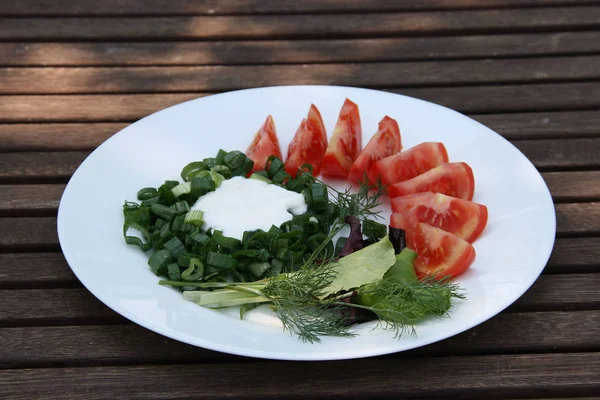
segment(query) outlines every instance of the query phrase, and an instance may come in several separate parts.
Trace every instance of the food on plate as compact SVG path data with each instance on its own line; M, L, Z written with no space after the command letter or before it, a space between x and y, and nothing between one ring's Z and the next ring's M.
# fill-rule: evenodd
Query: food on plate
M360 153L354 162L348 174L348 181L358 183L364 180L369 180L369 172L374 164L378 161L386 157L397 153L401 151L402 147L400 131L397 121L387 116L379 122L377 131L365 147ZM376 184L376 181L371 182Z
M474 247L468 242L453 234L425 223L419 223L412 227L406 222L401 214L392 214L390 225L395 228L404 229L406 233L406 243L408 248L416 252L417 256L414 262L414 268L419 279L432 278L438 280L453 278L465 272L474 262L476 255Z
M393 198L391 202L392 212L401 214L410 226L416 226L420 221L456 235L470 243L474 242L480 235L486 226L488 217L488 211L486 206L462 199L449 196L440 193L424 192Z
M424 142L397 154L392 155L377 161L369 171L369 178L371 182L376 182L380 180L381 184L388 185L408 180L413 178L449 161L447 151L443 143L435 142Z
M282 158L278 137L277 137L275 124L271 115L269 115L266 119L264 123L254 137L246 152L247 157L251 159L254 163L254 165L251 172L262 170L266 163L269 156L273 156Z
M362 129L360 116L358 106L350 100L346 99L339 114L338 119L324 156L321 168L321 174L328 177L347 178L349 172L354 162L361 152L362 146Z
M469 165L463 162L444 163L443 164L411 179L390 185L388 189L390 198L393 198L421 192L429 192L440 193L459 198L469 200L473 200L474 190L474 177L473 172Z
M287 157L285 161L285 171L295 178L299 168L306 164L312 165L312 174L316 176L320 174L323 157L327 148L328 142L325 126L320 113L314 103L310 108L306 119L303 119L297 131L288 148Z

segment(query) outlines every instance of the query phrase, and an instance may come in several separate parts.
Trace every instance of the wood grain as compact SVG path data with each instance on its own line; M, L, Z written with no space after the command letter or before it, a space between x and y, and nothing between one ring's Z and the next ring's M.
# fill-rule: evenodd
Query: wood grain
M4 153L0 159L0 180L5 179L20 179L30 177L53 179L64 179L71 176L75 170L84 160L89 154L89 152L45 152L41 153Z
M545 272L559 273L574 272L600 272L600 238L565 238L556 240L554 246L552 254L548 262Z
M208 365L204 364L112 367L30 369L5 370L0 376L0 388L6 396L16 399L39 397L47 399L61 398L66 390L74 398L84 397L90 400L112 398L144 399L149 397L174 399L187 398L259 398L263 399L313 397L373 399L419 396L431 397L451 394L455 396L496 398L517 397L540 397L550 393L554 396L582 396L600 391L600 356L597 352L571 354L513 355L494 356L430 358L392 357L360 360L360 368L347 368L347 361L317 362L257 362L252 364L250 374L247 365L234 364ZM398 363L402 363L402 379L389 372L398 369ZM268 384L256 377L269 376ZM190 385L200 379L202 384ZM297 379L300 373L304 379Z
M55 16L74 15L72 16L93 15L199 15L246 14L343 12L359 12L417 10L472 9L543 6L595 4L595 0L488 0L484 1L462 0L447 1L443 0L415 0L408 2L398 2L383 0L372 0L368 2L357 0L307 0L303 1L281 0L275 2L239 0L204 0L191 2L184 0L170 1L168 5L159 0L137 0L124 2L116 0L108 0L100 3L84 2L73 3L65 0L48 2L44 0L23 0L16 2L0 2L0 15L22 16L36 15Z
M590 168L600 166L600 139L596 138L592 139L584 138L579 139L559 140L524 140L514 141L513 144L529 158L538 169L559 168Z
M595 234L600 233L600 203L592 203L562 204L555 205L557 225L557 233L561 235Z
M570 7L469 11L455 11L350 14L340 18L334 14L326 14L239 16L148 17L128 18L0 18L0 40L16 41L21 40L47 41L52 40L148 40L203 39L314 38L326 35L328 39L347 37L367 37L400 35L449 34L512 32L551 30L589 29L600 27L600 8L592 6L586 7Z
M514 59L472 60L384 63L279 65L244 66L109 67L63 68L59 67L37 68L0 68L0 79L4 83L0 88L0 93L6 94L150 93L196 91L226 91L238 89L279 85L335 85L382 88L398 86L418 86L505 83L558 81L596 79L600 77L600 56L580 56Z
M77 287L81 285L68 265L62 253L58 252L48 252L46 253L10 253L0 254L0 288L24 288L59 287Z
M223 354L175 341L133 324L128 325L29 327L0 329L0 368L28 368L50 366L86 366L127 364L239 362L252 360L247 358ZM449 339L406 353L410 355L430 355L434 356L536 352L565 352L599 350L600 338L594 330L600 322L600 311L581 311L577 312L503 313L476 327Z
M38 123L18 124L0 124L0 152L23 152L92 150L111 136L127 126L127 123ZM509 139L522 139L567 138L600 136L600 111L592 110L571 112L471 115L475 119ZM576 189L573 195L579 194Z
M4 216L21 215L56 215L60 199L66 185L56 184L48 184L46 185L6 185L0 186L0 217Z
M133 42L73 43L0 43L0 66L122 66L203 65L298 63L364 62L416 60L435 60L461 58L489 58L542 55L561 55L595 53L600 52L600 32L590 31L535 34L482 35L437 37L350 39L324 40L211 41L197 42L161 42L139 43Z
M117 322L121 319L118 315L95 298L87 289L73 288L47 288L39 289L0 290L0 299L4 305L0 312L0 326L5 327L85 324ZM600 283L600 274L576 274L542 275L526 293L509 308L509 312L594 310L600 310L600 292L596 289Z
M594 109L600 109L600 82L583 82L581 83L558 83L488 86L390 89L389 91L414 97L440 104L464 113L523 113L537 111L574 111ZM194 99L206 96L206 93L179 93L173 94L67 95L0 95L0 122L100 122L133 121L170 106ZM548 122L553 116L545 113L537 113L530 116L526 114L515 118L515 126L508 118L484 116L484 120L489 120L502 126L512 126L515 131L522 123L542 130L547 128ZM587 111L582 120L573 123L573 127L565 130L576 129L583 130L586 135L598 135L597 111ZM558 136L559 126L554 131Z
M600 199L600 185L597 184L600 182L600 171L579 171L575 172L555 172L543 173L542 176L549 188L555 202L560 202L590 200L596 200Z

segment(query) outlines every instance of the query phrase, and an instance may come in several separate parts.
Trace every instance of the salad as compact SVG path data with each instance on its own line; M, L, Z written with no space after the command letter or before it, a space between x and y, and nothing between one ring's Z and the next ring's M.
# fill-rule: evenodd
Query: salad
M416 324L427 318L446 316L455 299L465 298L454 278L467 270L476 259L473 244L487 225L487 207L472 201L475 181L471 168L465 162L450 162L443 143L426 142L404 151L398 122L386 115L375 133L363 149L359 106L346 98L329 141L320 112L313 104L301 122L283 158L273 118L268 116L245 152L221 150L213 157L189 163L181 170L181 180L168 180L157 188L143 188L137 192L137 202L125 201L123 231L125 242L149 253L148 266L160 278L159 284L180 290L184 299L209 308L240 307L240 318L255 307L266 304L273 309L285 328L308 342L319 342L321 336L353 336L352 325L376 319L383 328L394 330L399 337L406 332L414 333ZM378 209L384 196L390 197L392 212L390 221L383 221ZM324 182L328 178L347 179L350 187L341 192ZM238 218L238 212L252 213L253 218ZM235 221L252 220L247 226Z

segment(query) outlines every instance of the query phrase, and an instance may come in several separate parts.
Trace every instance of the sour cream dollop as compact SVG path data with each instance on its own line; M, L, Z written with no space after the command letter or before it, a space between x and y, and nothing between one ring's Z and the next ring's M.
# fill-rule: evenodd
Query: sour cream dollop
M234 177L223 181L219 188L199 198L197 202L192 206L191 210L200 210L204 212L204 229L221 230L224 236L236 238L242 240L243 232L261 229L267 232L273 224L278 227L282 224L292 219L293 215L303 214L308 210L303 195L256 179L249 179L242 177Z

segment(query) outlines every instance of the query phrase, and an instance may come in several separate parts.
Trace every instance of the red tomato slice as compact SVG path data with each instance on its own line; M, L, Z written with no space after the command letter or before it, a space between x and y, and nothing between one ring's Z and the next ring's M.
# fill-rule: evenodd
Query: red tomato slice
M435 167L448 162L448 155L445 147L442 143L434 142L424 142L405 151L382 159L376 162L369 172L369 178L371 182L377 182L378 177L383 185L389 185L411 179L430 170Z
M440 193L467 200L472 200L474 192L474 178L472 170L466 163L460 162L443 164L411 179L388 186L389 197L393 198L415 193L428 192Z
M454 234L470 243L474 242L482 232L487 224L488 214L487 207L467 200L456 198L438 193L425 192L393 198L391 202L392 212L401 214L410 226L415 226L422 222Z
M272 117L270 114L266 119L263 125L256 134L246 152L247 157L254 161L254 165L251 173L257 171L264 169L268 158L272 155L282 159L282 156L274 122Z
M324 155L321 170L323 176L347 178L349 170L361 151L362 147L362 132L360 116L358 106L348 99L346 99L341 110L329 144Z
M395 228L406 229L406 236L407 247L418 253L414 262L414 266L417 276L421 279L428 277L439 279L448 277L453 278L465 272L473 263L476 257L476 253L474 247L468 242L453 234L425 223L419 223L413 228L407 229L401 214L393 214L391 220L390 225Z
M370 140L354 162L348 174L348 179L352 182L358 183L366 178L370 180L368 174L374 164L378 161L386 157L400 152L402 148L400 130L397 121L387 116L379 122L378 130ZM376 181L371 182L376 184Z
M288 148L288 152L285 164L285 170L293 177L295 177L299 168L303 165L307 163L311 164L313 168L313 175L316 176L320 175L321 164L328 142L325 127L321 115L316 106L311 105L306 119L303 119L293 139Z

